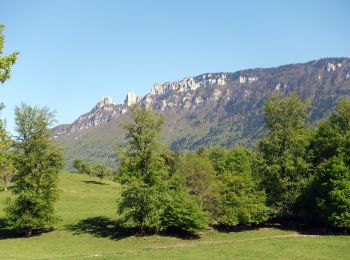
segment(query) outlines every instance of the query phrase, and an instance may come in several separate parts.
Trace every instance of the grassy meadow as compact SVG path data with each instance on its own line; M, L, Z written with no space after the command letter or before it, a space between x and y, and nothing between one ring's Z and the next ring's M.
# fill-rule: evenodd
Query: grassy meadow
M105 180L100 184L97 178L84 175L61 173L60 178L60 198L57 204L57 210L62 220L55 226L55 230L28 238L23 238L3 227L3 205L10 192L0 192L0 259L88 259L92 258L101 259L237 259L257 258L282 259L349 259L350 253L350 236L334 235L321 235L317 233L290 229L266 227L237 232L221 232L213 230L208 230L200 233L195 237L182 237L178 235L157 235L142 237L136 237L134 231L119 226L117 221L116 204L119 188L118 184Z

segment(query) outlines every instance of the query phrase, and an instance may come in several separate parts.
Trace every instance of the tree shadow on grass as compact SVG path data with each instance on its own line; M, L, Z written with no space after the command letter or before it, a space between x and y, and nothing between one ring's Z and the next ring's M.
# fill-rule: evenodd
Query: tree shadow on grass
M229 226L223 225L217 224L219 225L214 225L213 227L216 231L224 233L238 232L242 232L247 231L257 230L261 227L260 225L244 226Z
M104 185L109 185L109 184L101 182L103 183L101 183L97 181L89 180L91 181L83 181L84 183L89 184Z
M314 235L318 236L327 235L350 235L350 229L342 228L336 228L327 226L315 225L306 224L300 221L290 220L279 220L275 221L271 220L257 225L249 226L242 226L230 227L222 225L217 225L213 228L219 232L229 233L232 232L242 232L247 231L258 230L261 228L272 228L281 230L286 231L293 231L298 233L301 235Z
M138 228L130 227L124 227L121 223L121 221L115 220L111 220L110 218L99 216L82 220L76 224L66 226L67 230L72 231L74 235L85 234L90 234L96 237L100 237L118 240L132 236L145 236L154 235L154 232L146 232L141 234ZM173 229L169 230L157 234L163 236L168 236L175 237L188 240L189 239L198 239L199 235Z
M75 235L84 234L90 234L96 237L111 238L109 239L118 240L135 235L137 230L133 228L127 228L122 226L119 221L114 221L106 217L99 216L97 217L93 217L85 219L81 221L76 224L68 225L65 227L70 231L72 231Z
M13 230L9 229L6 228L5 221L4 219L0 219L0 240L4 239L15 238L21 237L19 236L21 235Z
M299 219L285 219L275 218L259 224L250 226L239 226L231 227L223 225L216 225L212 227L219 232L229 233L232 232L242 232L247 231L258 230L261 228L270 228L279 229L279 230L296 232L301 235L311 235L318 236L329 235L338 236L336 235L349 236L350 234L350 228L337 228L329 226L317 224L316 223L312 224L309 223L307 224Z
M199 237L201 236L197 233L193 233L182 230L175 228L170 228L166 230L159 233L159 235L166 237L174 237L185 240L193 240L201 238Z
M267 222L262 225L262 227L267 227L274 228L287 231L294 231L302 235L314 235L318 236L329 235L337 236L340 235L345 236L349 236L350 234L350 229L344 228L337 228L323 225L319 225L315 224L316 225L307 224L297 221L281 221L277 222Z
M21 238L25 238L25 232L19 232L15 230L7 228L6 229L6 224L4 219L0 219L0 240L7 239ZM50 232L54 230L53 228L41 228L43 229L39 229L33 230L33 233L31 237L39 236L44 233Z

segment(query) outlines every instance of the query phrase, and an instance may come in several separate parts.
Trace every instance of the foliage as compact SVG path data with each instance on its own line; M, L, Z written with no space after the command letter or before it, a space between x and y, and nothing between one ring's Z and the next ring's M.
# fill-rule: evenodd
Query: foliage
M222 148L216 147L210 148L201 148L195 153L185 153L179 156L176 166L176 173L179 178L183 179L190 193L198 199L202 208L208 213L212 224L219 224L227 226L248 225L257 224L267 220L269 211L265 204L266 196L265 192L259 189L258 182L254 177L252 172L253 162L252 154L246 148L240 147L236 147L228 151Z
M237 175L228 172L222 175L221 179L225 185L224 190L223 188L220 207L221 209L220 224L231 226L235 226L239 225L244 226L249 226L253 224L258 224L268 219L269 211L265 204L266 194L262 191L258 189L256 184L253 179Z
M329 118L320 124L313 138L310 146L313 153L313 166L316 172L315 177L307 192L304 197L305 203L303 204L303 215L310 221L317 221L337 227L350 227L350 140L350 101L341 100L337 105L335 113L331 114Z
M343 151L348 140L347 136L350 132L350 101L342 100L337 104L335 113L332 113L327 120L322 121L316 131L315 135L310 144L310 148L313 152L313 162L315 165L319 164L325 160L329 159Z
M77 171L78 173L82 174L93 175L94 172L93 165L82 161L79 159L75 159L73 162L73 166Z
M225 169L226 173L227 171L235 175L249 177L251 177L252 173L253 161L253 157L251 153L247 148L241 147L237 146L239 147L235 147L228 152L227 157L225 163Z
M315 202L316 210L319 219L323 220L324 223L337 227L341 227L350 228L350 168L344 163L343 159L340 155L339 157L333 157L323 162L318 168L315 183L316 191Z
M7 56L1 56L3 53L4 42L4 38L3 34L4 26L0 24L0 83L4 83L7 79L9 79L11 71L11 67L16 61L18 54L18 52L15 52Z
M6 191L9 183L11 180L12 176L14 172L13 161L13 154L12 147L13 143L9 134L6 130L5 127L5 123L4 121L0 119L0 177L3 181L4 187L2 188ZM3 108L3 106L0 102L0 113Z
M188 192L184 189L175 189L170 192L168 196L168 200L162 214L162 222L166 229L185 230L183 231L192 232L207 228L208 224L208 220L206 215L201 208L195 197L188 194Z
M100 183L102 183L102 179L106 177L111 175L112 173L111 169L106 166L102 164L99 164L95 165L93 170L94 172L94 176L98 177L100 181Z
M82 160L81 160L77 158L73 161L72 165L76 170L77 172L82 174L83 173L83 169L82 164L83 163Z
M112 170L106 166L102 164L98 164L94 165L83 161L79 159L75 159L73 162L73 166L77 171L78 173L82 174L86 174L91 176L95 176L99 178L100 179L100 183L102 183L102 179L112 174Z
M243 226L247 226L260 223L267 220L269 215L269 210L265 204L266 196L265 192L259 189L257 180L254 177L252 172L253 162L252 154L246 148L240 147L235 147L228 152L225 165L226 165L224 173L219 176L223 184L223 188L221 192L220 210L221 208L220 224L231 226L235 226L239 225Z
M22 103L21 107L16 107L15 112L16 115L17 137L15 162L16 172L13 178L13 192L17 195L13 200L9 201L6 209L8 225L19 231L25 231L27 236L31 236L33 229L40 229L46 227L50 227L57 219L54 208L54 204L58 197L57 190L57 184L58 172L62 169L63 163L63 156L61 152L53 143L50 139L50 133L47 127L54 121L54 114L46 108L31 107Z
M125 223L131 225L136 225L140 230L141 234L147 232L158 231L162 230L162 226L161 217L163 213L165 202L165 192L160 185L150 185L139 179L135 178L123 184L121 195L121 199L118 206L118 212L124 215Z
M215 170L208 157L202 153L187 153L178 159L180 159L177 170L179 174L183 176L186 186L190 194L197 197L201 207L203 209L209 214L211 222L214 223L216 222L219 216L219 210L220 184L221 184L216 176Z
M190 199L189 195L184 195L186 191L181 184L176 185L180 190L174 189L170 184L177 181L176 177L171 177L171 172L170 167L173 162L173 158L168 149L164 149L164 146L160 145L158 139L163 121L162 117L146 109L134 107L130 110L131 122L124 122L124 127L127 132L127 136L128 144L126 149L120 149L118 158L120 165L118 171L118 179L123 186L122 189L120 202L118 208L118 212L124 215L126 223L130 223L135 225L139 228L141 233L149 231L158 231L170 228L179 228L188 231L193 231L204 226L205 218L195 200ZM173 207L174 202L177 206L176 211ZM178 220L179 222L175 224L173 220Z
M294 95L284 98L278 93L271 96L264 105L265 123L267 130L267 135L258 143L257 168L258 173L261 177L263 187L268 191L267 196L267 203L272 209L275 215L281 217L289 217L295 215L294 207L296 202L309 182L310 174L308 159L307 147L309 143L309 136L305 122L307 118L307 110L310 103L301 101L298 96Z
M216 146L209 148L208 155L211 162L217 174L221 174L225 172L226 170L227 152L227 150L221 147L217 147Z
M14 170L12 159L13 158L11 149L12 143L11 137L9 135L6 130L4 121L0 119L0 176L3 181L4 185L3 189L7 190L8 183L9 183L12 177ZM16 61L18 53L15 52L7 56L2 56L3 52L4 42L4 36L3 34L4 26L0 24L0 83L4 83L10 77L11 67ZM5 106L0 102L0 112Z
M150 186L158 184L166 179L169 168L165 163L165 159L162 155L158 139L162 124L163 124L163 118L157 114L153 113L149 110L133 107L130 111L130 115L132 119L132 122L124 122L123 127L127 130L126 138L128 142L127 149L120 148L118 156L118 160L120 164L118 171L121 183L128 183L133 177L141 180Z

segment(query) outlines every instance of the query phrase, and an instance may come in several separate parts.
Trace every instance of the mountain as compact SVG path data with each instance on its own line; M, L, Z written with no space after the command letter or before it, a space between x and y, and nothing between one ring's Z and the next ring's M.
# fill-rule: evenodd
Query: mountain
M296 93L304 99L309 98L312 102L310 113L310 123L314 124L329 114L334 108L338 100L343 97L350 98L350 58L326 58L305 63L286 65L274 68L261 68L244 70L231 73L208 73L174 82L156 83L148 94L143 97L139 97L134 93L128 93L124 104L114 104L111 98L102 98L90 112L81 116L71 124L57 126L53 130L56 142L64 148L69 162L76 157L95 162L99 161L114 166L115 158L115 147L124 142L123 131L118 124L127 117L128 108L134 104L153 109L163 114L166 119L163 135L163 139L173 150L191 150L202 146L217 145L228 147L238 144L251 146L264 134L262 108L263 103L270 94L276 91L282 92L283 97L291 93Z

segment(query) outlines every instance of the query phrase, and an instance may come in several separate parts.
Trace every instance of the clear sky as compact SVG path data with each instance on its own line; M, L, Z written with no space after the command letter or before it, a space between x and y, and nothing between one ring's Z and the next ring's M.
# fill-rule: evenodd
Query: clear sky
M102 0L67 0L37 1L0 0L0 24L5 24L5 55L17 50L21 53L12 73L12 78L0 87L0 100L7 106L1 115L7 118L9 130L13 131L13 109L23 101L31 105L48 106L57 112L57 118L60 123L70 123L80 115L90 110L102 96L110 96L118 103L122 102L129 91L133 91L140 95L146 94L155 82L173 81L207 72L231 72L248 68L269 67L292 63L304 62L325 57L350 57L350 1L345 0L311 1L313 0L273 1L265 0L247 1L161 0L157 1L135 0L114 1Z

